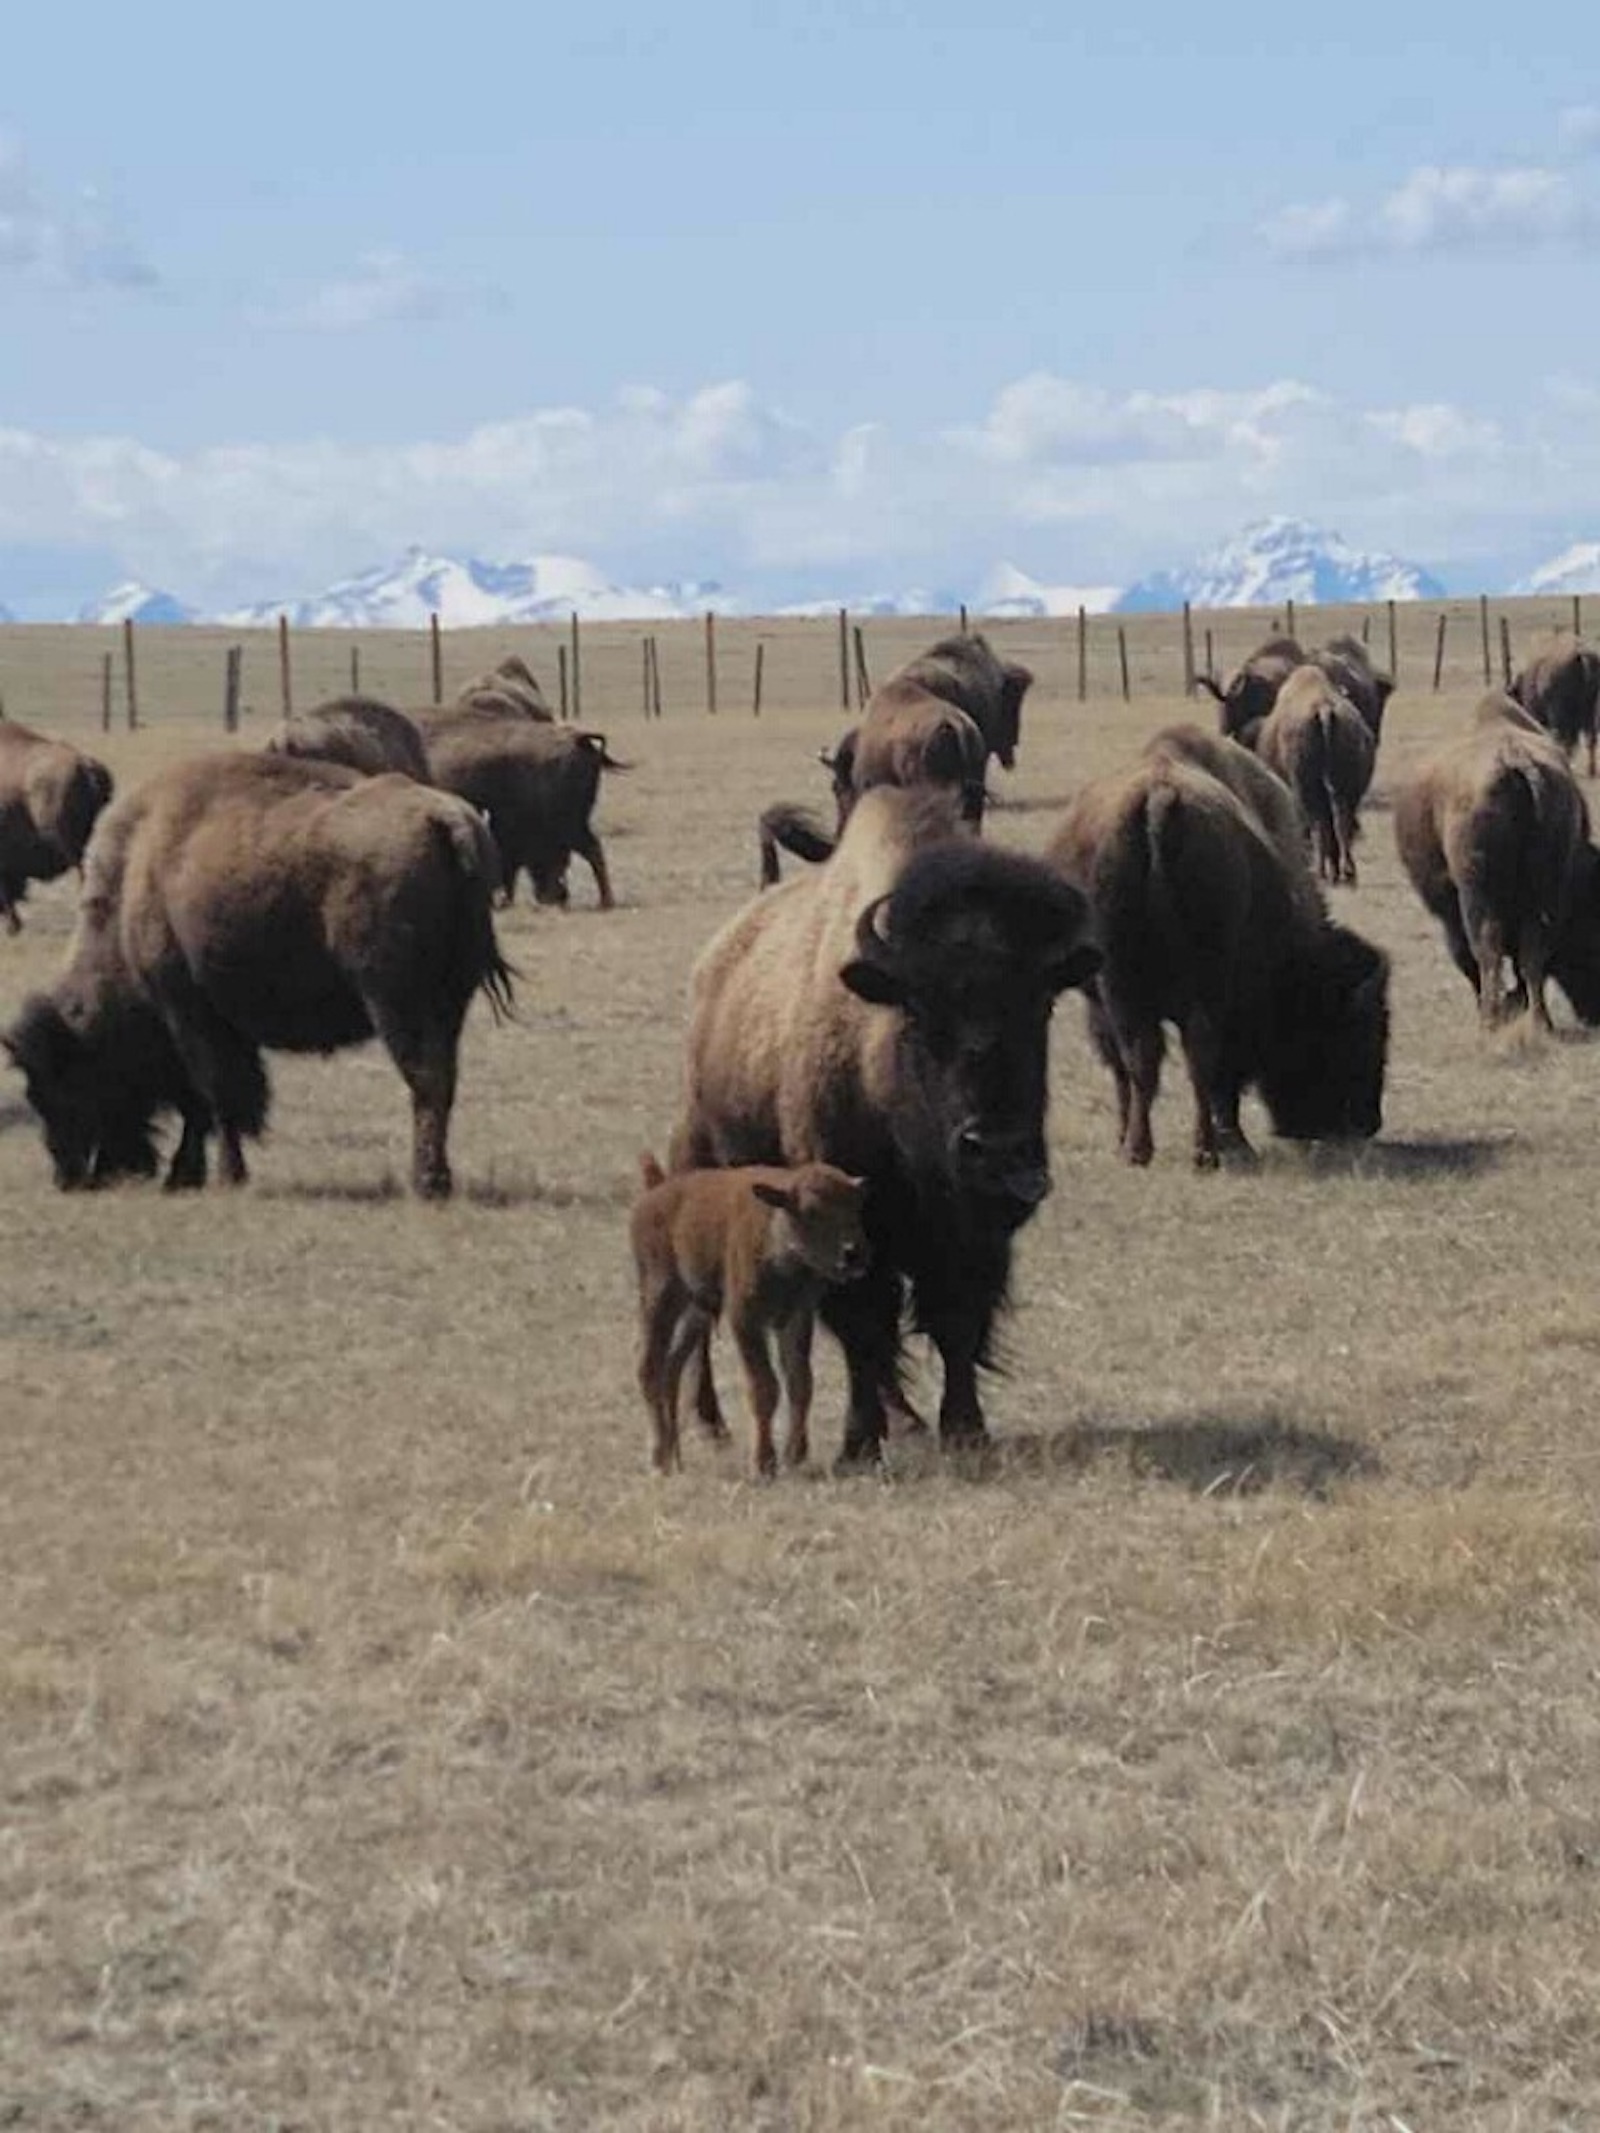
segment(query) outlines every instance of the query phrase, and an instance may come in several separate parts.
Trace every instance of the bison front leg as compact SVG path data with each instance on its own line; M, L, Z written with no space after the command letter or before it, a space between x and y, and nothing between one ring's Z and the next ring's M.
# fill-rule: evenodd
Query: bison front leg
M895 1270L877 1261L866 1277L828 1290L821 1307L824 1322L842 1345L849 1383L849 1403L843 1443L835 1470L844 1474L881 1461L888 1406L897 1387L902 1296L902 1280Z
M780 1368L787 1406L787 1423L784 1450L784 1462L793 1467L805 1466L809 1455L809 1419L814 1383L811 1356L814 1316L809 1308L800 1308L778 1328L777 1341Z
M599 839L586 825L573 839L573 849L587 863L594 877L600 910L609 911L615 908L615 900L604 851Z
M754 1428L754 1469L758 1478L768 1478L776 1472L777 1459L773 1428L779 1397L779 1383L768 1352L765 1327L758 1321L748 1319L736 1323L733 1330L744 1372L747 1398Z
M242 1138L262 1132L268 1108L268 1088L259 1048L219 1016L199 989L186 984L174 990L163 1004L170 1035L209 1124L214 1124L220 1139L223 1177L231 1184L243 1184L248 1175L242 1152ZM182 1139L166 1184L173 1190L204 1183L204 1126L193 1126L186 1112Z

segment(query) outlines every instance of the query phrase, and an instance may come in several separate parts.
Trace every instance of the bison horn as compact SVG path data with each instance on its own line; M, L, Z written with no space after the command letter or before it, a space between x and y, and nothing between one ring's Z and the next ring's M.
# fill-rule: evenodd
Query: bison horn
M882 915L890 900L887 895L874 899L859 914L856 927L856 948L858 955L870 959L880 956L892 944Z

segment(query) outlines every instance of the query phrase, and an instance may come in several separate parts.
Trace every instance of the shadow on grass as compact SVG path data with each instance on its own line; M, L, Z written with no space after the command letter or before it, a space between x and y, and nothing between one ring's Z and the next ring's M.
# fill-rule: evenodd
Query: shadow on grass
M1063 813L1075 797L1076 793L1063 793L1054 795L1009 797L991 792L985 803L986 811L1009 814L1027 814L1043 812Z
M609 1211L629 1206L638 1188L630 1182L609 1186L570 1186L533 1177L458 1180L453 1200L442 1204L493 1210L544 1207L560 1210L591 1208ZM409 1201L413 1198L404 1181L392 1172L369 1179L337 1179L267 1183L254 1188L261 1198L315 1204L384 1205Z
M1080 1471L1103 1461L1124 1461L1134 1475L1172 1482L1199 1494L1247 1495L1272 1485L1286 1486L1321 1499L1336 1481L1377 1474L1381 1464L1370 1447L1322 1430L1271 1416L1252 1421L1205 1415L1139 1425L1088 1421L1058 1432L1015 1432L977 1449L956 1451L939 1463L947 1470L977 1482L1005 1478L1013 1474Z
M1380 1140L1355 1146L1326 1143L1309 1144L1296 1152L1301 1165L1314 1174L1386 1182L1482 1176L1499 1165L1513 1146L1512 1134Z

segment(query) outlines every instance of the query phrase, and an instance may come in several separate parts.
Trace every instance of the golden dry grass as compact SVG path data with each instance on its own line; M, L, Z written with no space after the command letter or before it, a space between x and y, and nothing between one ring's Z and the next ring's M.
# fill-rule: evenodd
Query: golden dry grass
M513 913L503 935L523 974L518 1022L471 1021L455 1150L463 1195L441 1211L402 1198L407 1106L378 1054L275 1064L276 1126L242 1195L58 1197L17 1092L0 1090L0 1182L8 1218L0 1395L0 2123L32 2128L804 2129L995 2128L1545 2129L1600 2124L1594 1920L1599 1597L1592 1045L1482 1046L1469 993L1397 876L1381 792L1470 702L1470 685L1396 698L1351 917L1396 958L1387 1135L1358 1159L1316 1163L1270 1146L1259 1176L1192 1174L1182 1073L1170 1072L1148 1174L1116 1163L1109 1091L1067 1004L1055 1045L1056 1192L1026 1236L992 1454L954 1466L902 1449L884 1480L747 1482L743 1455L688 1439L681 1477L648 1477L624 1232L636 1154L671 1123L688 962L752 882L757 805L819 792L808 751L833 731L827 627L773 631L768 716L637 718L637 633L595 633L587 713L639 767L604 793L620 912ZM1029 624L997 633L1044 675L998 834L1037 847L1058 797L1184 708L1173 696L1075 704L1067 633ZM216 643L145 635L146 731L109 743L123 779L208 735ZM13 714L85 731L96 634L17 632L0 639L0 681ZM71 918L65 888L36 895L22 941L0 944L0 1013L55 967ZM838 1373L825 1358L815 1440L836 1443ZM687 693L699 648L687 629L662 646ZM927 632L871 630L875 666ZM1140 624L1134 649L1155 673L1172 642Z

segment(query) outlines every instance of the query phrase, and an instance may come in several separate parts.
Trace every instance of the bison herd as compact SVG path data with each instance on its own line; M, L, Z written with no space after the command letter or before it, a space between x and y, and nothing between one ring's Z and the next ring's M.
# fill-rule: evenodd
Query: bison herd
M712 1368L712 1325L726 1315L742 1356L761 1471L775 1463L773 1335L789 1402L788 1457L806 1457L812 1322L819 1315L841 1345L849 1386L842 1464L875 1462L891 1426L921 1428L904 1390L905 1329L927 1336L943 1368L938 1430L946 1445L985 1437L979 1383L1008 1294L1013 1240L1050 1189L1046 1128L1049 1022L1057 998L1078 989L1116 1094L1121 1155L1144 1165L1168 1028L1176 1031L1193 1096L1195 1163L1251 1160L1239 1105L1254 1088L1279 1136L1361 1141L1380 1129L1388 1033L1388 959L1329 912L1327 885L1356 883L1355 847L1392 685L1353 637L1312 649L1275 637L1219 688L1220 733L1177 725L1071 799L1040 858L983 839L989 763L1014 764L1029 673L968 635L944 640L888 678L832 751L833 822L784 802L760 818L761 892L702 951L691 976L683 1099L665 1176L650 1158L632 1232L641 1296L641 1377L659 1467L676 1463L682 1387L708 1432L727 1433ZM592 812L610 756L603 736L557 723L524 662L513 658L446 703L406 710L354 695L289 720L265 750L182 760L115 801L105 766L67 744L0 722L0 910L14 933L28 882L80 873L77 927L56 982L26 1002L5 1038L64 1189L156 1174L160 1118L178 1121L167 1186L203 1185L210 1140L231 1183L268 1114L264 1050L325 1052L378 1037L412 1097L414 1189L445 1196L459 1033L475 992L509 1009L513 974L497 947L492 910L525 872L538 902L565 903L573 854L591 869L602 909L614 899ZM1395 795L1401 862L1491 1025L1516 1012L1548 1025L1552 982L1585 1024L1600 1024L1600 860L1570 758L1582 739L1594 774L1600 657L1575 637L1557 637ZM779 885L780 852L811 863Z

